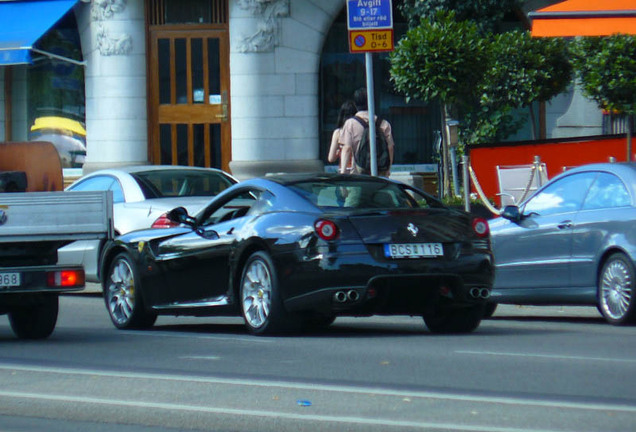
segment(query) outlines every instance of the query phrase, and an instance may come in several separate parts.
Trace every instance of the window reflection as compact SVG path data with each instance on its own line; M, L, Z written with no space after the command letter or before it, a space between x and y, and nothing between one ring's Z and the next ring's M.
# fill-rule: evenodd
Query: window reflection
M628 192L624 185L618 177L608 173L600 173L596 180L590 188L589 192L584 204L584 209L592 209L609 208L627 206L631 204L631 200Z
M582 173L564 177L548 186L528 201L524 209L524 214L536 213L543 216L554 214L570 212L579 210L582 206L583 200L591 184L596 177L596 173Z

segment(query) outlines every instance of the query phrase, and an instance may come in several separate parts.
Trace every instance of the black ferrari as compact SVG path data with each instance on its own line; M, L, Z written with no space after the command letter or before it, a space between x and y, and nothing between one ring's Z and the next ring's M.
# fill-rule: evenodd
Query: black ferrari
M445 206L436 198L405 184L378 177L329 174L278 175L244 181L231 187L217 196L197 214L190 216L182 206L169 212L172 227L136 231L120 236L105 248L100 265L106 307L115 326L122 329L151 327L159 315L231 315L243 317L248 331L254 334L272 334L328 326L339 316L399 315L422 316L430 331L445 333L472 332L480 323L493 280L493 262L487 221Z

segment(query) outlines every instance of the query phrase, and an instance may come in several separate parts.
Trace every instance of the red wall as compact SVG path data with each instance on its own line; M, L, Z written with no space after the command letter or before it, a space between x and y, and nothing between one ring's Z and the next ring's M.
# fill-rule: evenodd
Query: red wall
M542 162L546 164L549 179L560 173L566 168L597 162L607 162L611 156L620 162L626 160L627 145L626 136L585 137L574 139L516 143L507 143L492 145L474 146L470 148L470 161L479 183L485 194L496 203L501 205L497 195L499 191L496 170L496 166L511 165L527 165L533 163L535 156L539 156ZM470 187L475 190L474 185Z

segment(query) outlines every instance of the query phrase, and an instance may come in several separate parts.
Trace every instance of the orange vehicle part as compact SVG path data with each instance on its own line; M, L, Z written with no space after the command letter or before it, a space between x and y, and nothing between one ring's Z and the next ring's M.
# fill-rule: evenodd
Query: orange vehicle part
M25 171L27 178L27 192L40 191L63 191L63 174L61 162L56 148L51 142L35 141L33 142L0 142L0 171Z

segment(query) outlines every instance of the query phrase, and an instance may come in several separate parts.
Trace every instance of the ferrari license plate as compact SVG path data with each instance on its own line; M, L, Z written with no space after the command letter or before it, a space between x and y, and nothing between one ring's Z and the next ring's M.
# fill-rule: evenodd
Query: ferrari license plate
M443 255L443 247L441 243L406 243L402 244L385 244L384 247L385 256L389 258L411 258L434 257Z
M20 286L21 282L21 274L17 272L4 272L0 274L0 288L5 287L15 287Z

